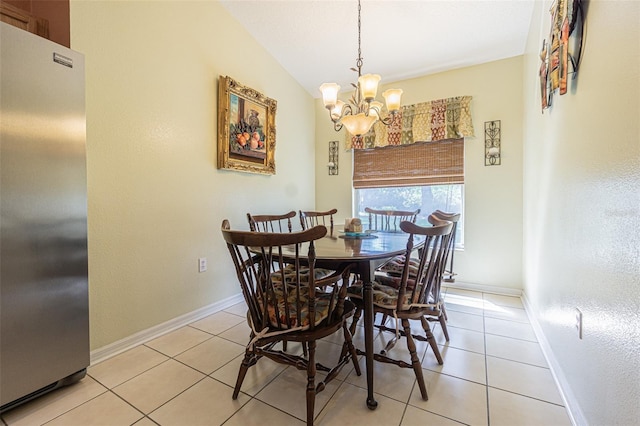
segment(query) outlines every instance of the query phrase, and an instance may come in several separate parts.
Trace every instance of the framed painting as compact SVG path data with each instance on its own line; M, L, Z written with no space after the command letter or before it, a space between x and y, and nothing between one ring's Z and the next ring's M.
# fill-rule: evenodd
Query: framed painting
M275 154L276 138L275 119L277 102L250 88L242 85L228 76L220 76L219 82L218 105L218 168L254 173L275 175Z

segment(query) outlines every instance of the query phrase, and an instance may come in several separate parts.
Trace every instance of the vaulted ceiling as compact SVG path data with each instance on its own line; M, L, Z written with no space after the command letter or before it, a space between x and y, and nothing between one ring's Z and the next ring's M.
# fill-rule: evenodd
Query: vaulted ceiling
M361 0L361 46L363 62L363 73L376 73L382 76L382 84L414 77L516 56L523 53L533 10L534 0ZM355 67L358 51L357 0L221 0L222 4L273 57L314 97L319 97L318 86L324 82L337 82L346 91L358 76L350 68Z

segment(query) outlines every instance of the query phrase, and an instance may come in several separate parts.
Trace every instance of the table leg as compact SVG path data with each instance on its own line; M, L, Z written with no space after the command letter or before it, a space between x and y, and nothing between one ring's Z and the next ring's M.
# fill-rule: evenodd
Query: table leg
M374 375L373 338L374 319L373 308L373 301L372 284L371 280L364 276L365 279L363 285L364 315L365 349L366 370L367 378L367 388L368 392L367 401L367 407L372 410L376 409L378 404L374 397Z

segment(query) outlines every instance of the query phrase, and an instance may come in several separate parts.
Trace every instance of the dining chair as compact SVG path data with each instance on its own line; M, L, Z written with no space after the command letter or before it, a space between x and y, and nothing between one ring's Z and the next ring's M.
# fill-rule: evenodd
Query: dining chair
M461 213L448 213L438 210L437 210L432 214L439 219L450 221L453 225L451 233L451 237L449 243L450 246L447 255L443 272L443 281L449 283L455 282L454 276L457 274L453 272L453 261L455 250L457 225L461 217ZM446 340L449 341L449 335L447 325L448 318L446 308L446 304L442 303L443 316L439 318L440 325ZM427 318L433 321L433 318Z
M445 263L445 268L443 281L447 282L455 282L455 278L453 277L457 274L453 272L454 252L456 241L456 236L457 226L459 221L461 217L461 213L450 213L444 212L440 210L435 210L432 214L439 219L453 222L452 237L450 241L451 248L449 252L447 261Z
M419 209L412 211L390 210L379 210L366 207L365 211L368 215L369 220L368 229L373 230L393 232L399 232L399 226L402 221L408 221L414 223L416 222L417 216L421 210Z
M254 232L281 232L279 233L287 232L291 233L293 231L292 220L290 220L296 216L296 211L291 211L286 213L277 215L268 214L258 215L252 215L251 213L247 213L247 217L249 224L250 230ZM318 279L332 275L335 271L326 269L316 268L314 272L315 274L315 278ZM292 271L293 266L285 261L284 266L287 270ZM303 344L303 349L305 356L307 353L307 346ZM286 340L283 344L283 350L287 350Z
M452 222L452 229L443 270L443 281L448 282L454 282L452 276L456 274L452 272L454 248L455 248L455 233L457 228L457 224L461 216L459 213L446 213L436 209L428 218L429 222L433 225L437 225L441 220ZM404 255L400 255L386 262L376 269L376 274L379 281L385 283L395 280L400 276L406 259ZM442 306L442 311L443 315L437 318L431 317L426 317L430 321L438 321L440 325L447 342L450 341L447 325L448 316L447 318L446 306L443 301ZM418 263L415 258L411 258L409 264L409 271L410 277L414 276ZM381 324L385 324L388 318L383 314ZM442 300L442 295L438 294L438 298ZM449 264L449 270L447 270L447 264Z
M306 229L315 226L319 225L330 226L331 229L333 229L334 223L334 215L338 213L336 208L326 211L299 211L299 216L302 229Z
M406 257L404 254L394 257L377 268L375 272L378 281L384 284L397 286L398 279L401 275ZM429 222L433 226L441 225L445 219L441 219L445 214L447 218L457 221L448 220L453 224L448 246L444 262L443 277L443 282L445 280L447 260L453 251L456 225L460 215L451 213L445 213L437 210L427 217ZM437 317L427 316L426 319L432 322L439 321L446 342L450 341L447 325L447 318L446 305L440 291L437 296L437 300L441 300L442 315ZM409 261L409 279L415 278L418 269L419 261L412 256ZM382 315L381 322L382 326L387 323L388 315ZM419 255L422 248L418 248L418 255ZM436 296L432 294L432 298L436 299Z
M374 354L374 359L381 362L391 363L403 368L412 368L416 377L423 400L428 399L421 363L416 351L415 339L428 342L439 364L443 363L435 338L431 330L427 317L438 318L442 316L442 300L432 295L439 295L445 261L453 224L448 221L441 221L435 217L430 219L437 224L430 227L423 227L407 221L400 222L400 229L408 234L405 256L409 258L414 250L414 235L421 235L425 237L424 249L420 250L414 277L409 274L410 263L406 262L400 277L396 281L383 284L376 279L373 284L373 312L395 318L395 328L388 327L384 324L375 326L383 332L392 332L396 334L381 352ZM362 297L362 284L359 282L348 288L348 294L357 306L351 326L352 334L364 307ZM401 337L405 337L410 357L409 361L392 358L390 351ZM420 321L425 335L413 334L410 325L411 320Z
M231 230L228 219L222 222L222 233L235 267L241 290L248 308L247 320L251 329L250 338L239 371L232 398L237 398L248 370L263 357L307 372L306 400L307 416L307 425L313 425L315 397L331 381L338 376L343 366L352 361L357 375L361 373L347 320L355 311L355 305L346 298L350 265L343 267L327 277L316 280L314 273L316 259L314 241L323 237L327 231L325 226L317 226L303 231L288 233L263 233ZM341 329L344 337L343 348L335 364L331 366L325 366L316 362L316 341L333 334ZM305 355L298 355L278 350L276 345L290 341L300 342L309 349ZM295 246L295 255L286 259L294 269L284 268L283 246ZM326 376L316 384L316 370L326 372Z
M290 220L296 216L296 211L291 211L287 213L278 215L252 215L251 213L247 213L247 217L249 224L250 230L256 232L292 232L292 220Z

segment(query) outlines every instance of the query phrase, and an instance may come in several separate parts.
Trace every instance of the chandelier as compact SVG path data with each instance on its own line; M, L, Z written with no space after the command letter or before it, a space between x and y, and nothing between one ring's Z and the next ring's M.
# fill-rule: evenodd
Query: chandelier
M340 87L337 83L324 83L319 88L322 93L324 106L328 109L330 118L334 125L334 131L340 131L344 125L350 134L359 137L368 132L377 120L387 126L391 124L400 108L401 95L403 91L399 89L389 89L382 94L386 103L387 115L383 118L382 103L375 100L380 79L380 75L374 74L368 74L362 75L361 71L363 63L361 55L361 7L360 0L358 0L358 56L356 62L356 68L351 68L351 70L358 73L358 84L351 83L355 91L347 103L337 99Z

